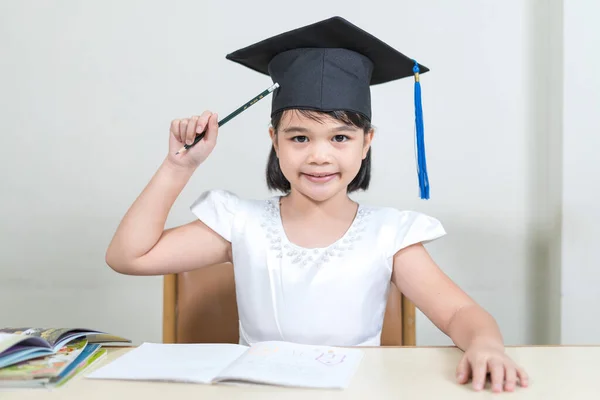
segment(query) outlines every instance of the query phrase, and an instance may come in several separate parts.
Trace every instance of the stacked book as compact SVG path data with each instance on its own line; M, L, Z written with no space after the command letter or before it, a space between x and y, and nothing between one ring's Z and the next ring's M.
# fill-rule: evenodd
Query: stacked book
M0 330L0 388L49 388L60 387L104 357L107 351L102 345L109 343L130 343L130 340L98 331L83 329L53 328L6 328Z

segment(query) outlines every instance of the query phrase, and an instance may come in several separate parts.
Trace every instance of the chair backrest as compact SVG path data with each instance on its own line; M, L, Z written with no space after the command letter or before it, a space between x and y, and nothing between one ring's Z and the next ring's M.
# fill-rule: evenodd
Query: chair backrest
M163 343L239 343L239 330L235 288L232 263L225 263L202 268L194 271L165 276L163 296ZM381 341L381 346L415 346L415 306L401 294L393 283L391 288L384 319Z

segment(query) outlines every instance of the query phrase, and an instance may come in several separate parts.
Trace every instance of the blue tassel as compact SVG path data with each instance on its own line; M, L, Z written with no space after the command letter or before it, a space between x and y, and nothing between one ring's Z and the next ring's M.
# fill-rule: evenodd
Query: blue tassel
M419 180L420 194L421 199L429 199L429 184L427 170L425 151L424 132L423 114L421 96L421 87L419 77L420 70L417 62L413 59L414 63L413 71L415 75L414 100L415 104L416 143L417 151L417 171Z

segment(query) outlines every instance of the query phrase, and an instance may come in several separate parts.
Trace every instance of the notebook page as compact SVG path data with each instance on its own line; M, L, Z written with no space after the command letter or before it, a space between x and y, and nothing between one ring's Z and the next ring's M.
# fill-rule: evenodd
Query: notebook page
M196 383L208 383L230 364L244 353L248 348L244 346L232 344L165 344L145 343L89 374L86 378L101 379L160 381L189 382Z
M252 346L247 352L218 376L217 381L245 381L285 386L319 388L335 388L342 389L348 387L353 376L363 357L362 350L322 346L304 345L283 342L264 342Z

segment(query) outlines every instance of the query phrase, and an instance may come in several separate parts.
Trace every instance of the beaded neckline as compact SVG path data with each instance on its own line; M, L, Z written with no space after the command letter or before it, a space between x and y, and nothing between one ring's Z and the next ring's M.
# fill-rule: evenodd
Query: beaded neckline
M261 226L267 231L266 236L269 242L270 250L275 252L276 258L290 258L292 263L303 267L313 265L318 267L328 263L333 257L340 257L347 252L352 251L355 243L361 239L361 234L365 229L366 217L372 212L359 204L356 215L350 226L343 236L328 246L315 248L307 248L297 245L290 241L285 233L281 216L279 204L280 197L277 196L270 199L266 200L265 209Z

